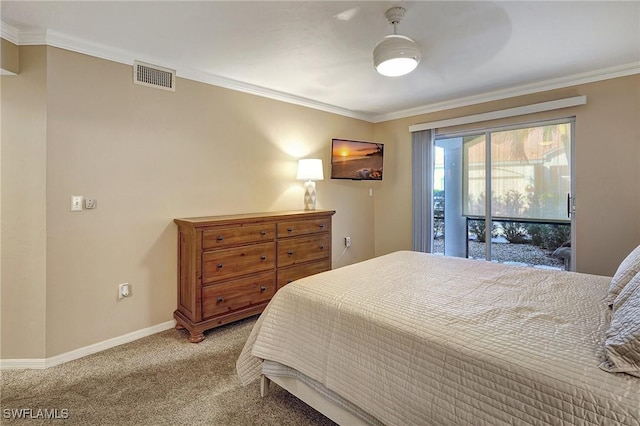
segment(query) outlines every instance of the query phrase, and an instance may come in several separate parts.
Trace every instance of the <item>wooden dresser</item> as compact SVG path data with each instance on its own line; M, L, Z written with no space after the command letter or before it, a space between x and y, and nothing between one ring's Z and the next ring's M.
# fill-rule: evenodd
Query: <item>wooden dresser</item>
M178 329L186 328L190 334L190 341L196 343L204 339L204 331L224 324L261 313L278 289L297 279L331 269L331 219L335 211L311 210L175 219L178 229L178 305L174 315Z

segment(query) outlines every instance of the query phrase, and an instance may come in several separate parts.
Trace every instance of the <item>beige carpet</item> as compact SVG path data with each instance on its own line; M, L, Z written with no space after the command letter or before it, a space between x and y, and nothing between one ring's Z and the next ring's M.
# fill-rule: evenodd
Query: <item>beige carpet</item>
M235 362L256 319L255 317L212 330L205 334L206 339L198 344L188 343L185 331L169 330L74 361L44 370L7 370L1 372L0 424L14 424L141 425L333 425L335 424L274 384L266 398L260 398L258 382L242 388L236 374ZM35 417L38 409L67 410L69 419L49 421L39 419L27 420L10 420L6 410L29 408Z

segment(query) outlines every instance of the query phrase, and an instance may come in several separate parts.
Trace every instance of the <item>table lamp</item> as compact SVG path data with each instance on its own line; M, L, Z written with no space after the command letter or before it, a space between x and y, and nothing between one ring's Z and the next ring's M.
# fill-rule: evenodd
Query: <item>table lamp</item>
M315 181L319 180L323 180L323 168L321 159L298 159L297 179L305 181L304 186L305 190L304 199L304 210L316 210L316 190Z

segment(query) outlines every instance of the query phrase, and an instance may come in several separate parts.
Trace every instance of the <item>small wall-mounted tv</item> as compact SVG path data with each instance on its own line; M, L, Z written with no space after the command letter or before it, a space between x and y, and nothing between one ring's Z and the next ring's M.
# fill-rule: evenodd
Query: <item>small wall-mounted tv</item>
M332 139L331 177L333 179L368 180L382 180L383 172L383 159L384 153L383 144L378 143L338 139Z

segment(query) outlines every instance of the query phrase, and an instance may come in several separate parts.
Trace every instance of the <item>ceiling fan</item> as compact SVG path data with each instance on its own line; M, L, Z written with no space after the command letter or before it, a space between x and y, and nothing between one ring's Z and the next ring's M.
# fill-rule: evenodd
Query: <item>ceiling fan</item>
M397 34L397 26L404 16L407 11L401 7L392 7L386 11L385 16L390 24L394 26L394 33L383 38L376 46L373 52L373 58L374 66L381 75L392 77L401 76L409 73L415 69L420 61L421 57L420 49L417 43L409 37Z

